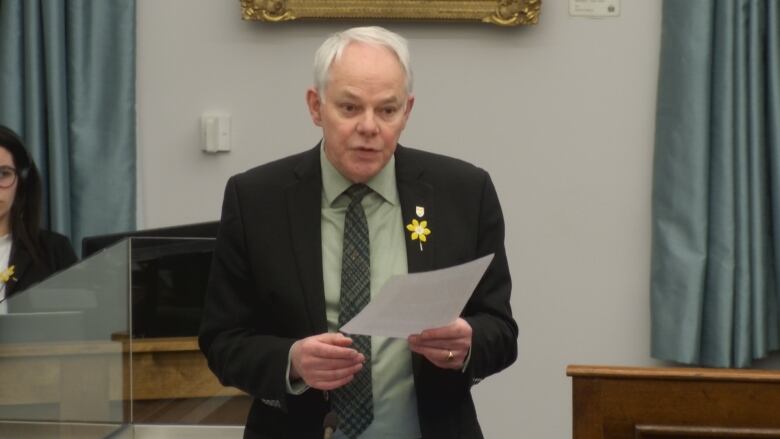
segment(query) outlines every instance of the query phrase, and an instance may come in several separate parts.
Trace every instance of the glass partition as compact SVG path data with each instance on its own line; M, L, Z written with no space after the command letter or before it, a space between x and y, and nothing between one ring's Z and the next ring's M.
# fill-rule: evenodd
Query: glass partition
M66 424L84 425L83 437L98 437L105 432L116 430L127 421L130 399L122 380L126 363L121 338L130 331L129 319L130 249L126 240L103 252L49 278L27 290L5 299L5 313L0 315L0 425L0 437L57 437L41 431L60 431Z
M113 245L5 301L6 312L0 315L0 437L124 438L165 437L241 437L250 399L237 389L223 387L209 370L197 344L197 334L214 243L211 238L130 238Z

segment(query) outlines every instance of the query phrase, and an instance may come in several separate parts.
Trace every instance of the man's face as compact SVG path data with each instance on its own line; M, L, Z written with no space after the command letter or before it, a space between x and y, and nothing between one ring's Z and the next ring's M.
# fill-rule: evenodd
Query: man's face
M392 156L413 106L414 98L407 94L404 70L394 53L385 47L352 43L343 50L342 57L332 63L328 82L325 88L324 100L314 88L307 90L307 102L313 122L323 130L326 157L343 176L355 183L364 183L380 172Z

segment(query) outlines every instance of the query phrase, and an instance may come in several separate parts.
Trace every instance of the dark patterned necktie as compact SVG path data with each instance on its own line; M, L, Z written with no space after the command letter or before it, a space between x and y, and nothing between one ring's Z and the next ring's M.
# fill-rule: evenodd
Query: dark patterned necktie
M361 203L362 198L372 190L363 184L356 184L347 189L346 194L352 199L345 214L342 265L341 288L339 310L339 326L343 326L370 302L370 261L368 224ZM352 335L353 347L363 354L366 360L363 367L349 384L332 392L333 408L341 421L339 428L348 437L353 439L360 435L373 421L372 375L371 374L371 336Z

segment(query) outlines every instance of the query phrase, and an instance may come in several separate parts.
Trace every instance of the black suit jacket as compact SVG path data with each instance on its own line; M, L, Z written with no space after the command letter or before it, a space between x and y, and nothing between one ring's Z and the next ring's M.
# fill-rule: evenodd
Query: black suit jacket
M14 274L7 284L6 295L10 296L24 290L45 279L51 275L70 266L76 262L77 258L69 240L65 236L51 231L41 230L39 236L43 253L41 262L36 263L29 252L17 241L13 242L8 266L14 266Z
M222 214L201 329L200 344L211 368L222 383L244 390L255 398L248 418L245 437L292 438L322 438L322 419L330 409L326 392L310 389L298 397L286 393L285 375L290 347L298 339L327 331L321 257L320 210L322 183L318 145L312 150L254 168L231 178L227 183ZM396 176L404 222L416 218L415 206L424 206L431 234L422 252L417 241L411 241L406 230L398 231L405 234L409 273L453 266L495 252L495 258L462 313L473 329L471 358L466 372L439 369L418 354L411 354L421 430L424 438L482 438L469 388L478 381L509 366L517 356L517 327L510 310L511 282L504 247L504 222L496 193L487 172L462 161L399 146L396 151Z

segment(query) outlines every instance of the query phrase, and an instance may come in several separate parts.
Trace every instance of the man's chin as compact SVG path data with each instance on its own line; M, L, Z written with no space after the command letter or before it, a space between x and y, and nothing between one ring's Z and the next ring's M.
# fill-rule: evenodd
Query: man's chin
M369 166L362 165L354 168L350 170L349 175L346 175L347 178L354 183L365 183L368 181L380 172L383 166L377 164L373 164Z

